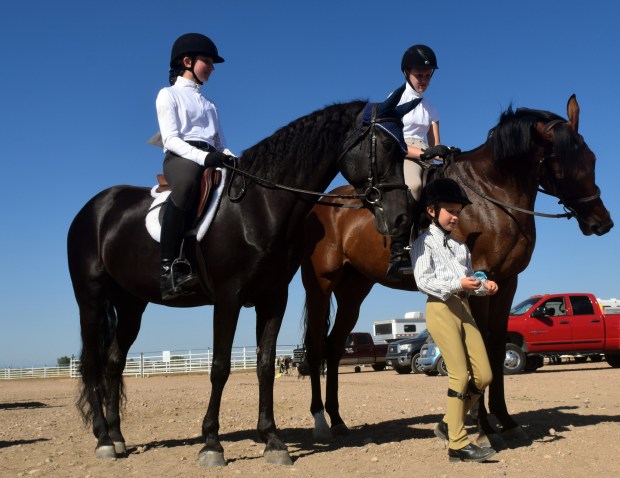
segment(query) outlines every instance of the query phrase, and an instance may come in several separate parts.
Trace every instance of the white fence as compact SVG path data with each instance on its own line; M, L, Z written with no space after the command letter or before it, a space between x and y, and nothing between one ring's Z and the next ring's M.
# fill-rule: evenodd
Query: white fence
M199 372L204 373L210 373L213 359L213 350L209 348L205 350L191 351L175 351L156 353L145 353L129 354L127 360L123 375L128 376L146 377L158 374L189 373ZM80 361L72 358L68 366L28 368L8 368L0 369L0 380L39 378L78 378ZM255 369L257 364L256 347L239 347L232 350L231 359L231 371ZM276 357L292 356L295 346L283 346L276 349Z

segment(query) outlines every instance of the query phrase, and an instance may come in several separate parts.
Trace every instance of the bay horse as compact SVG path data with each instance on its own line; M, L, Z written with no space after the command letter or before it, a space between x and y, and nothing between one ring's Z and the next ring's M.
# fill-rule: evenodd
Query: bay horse
M603 235L612 228L613 222L600 197L600 191L595 182L595 156L578 132L579 107L574 94L567 103L568 121L550 112L522 108L504 111L497 125L491 129L485 143L471 151L456 155L453 163L445 169L445 176L453 178L463 186L473 204L463 210L457 229L451 235L470 246L474 270L484 270L499 286L499 292L494 296L470 298L472 312L485 340L494 378L489 389L489 410L501 423L502 437L527 439L527 435L508 413L505 400L503 373L508 314L516 291L518 274L528 266L534 249L536 234L533 207L539 188L558 198L571 215L575 216L583 235ZM305 317L305 344L312 390L311 412L315 419L314 437L326 440L349 431L339 412L338 391L338 364L344 352L346 338L357 322L361 305L375 284L408 291L417 291L413 277L409 276L396 283L388 282L386 275L390 244L371 227L371 216L367 211L315 206L305 221L305 246L301 269L306 296ZM489 424L485 406L481 402L479 415L482 439L490 440L488 436L496 430ZM323 406L318 365L322 358L327 360L326 397ZM337 309L331 330L330 306L332 297L336 299ZM351 187L345 185L332 192L344 195ZM323 410L329 414L331 429L327 425Z
M396 105L401 96L398 90L381 105L358 101L332 105L297 119L246 151L235 165L228 165L227 188L216 217L204 239L187 246L188 256L193 254L203 288L198 294L162 302L159 283L160 267L160 246L146 233L145 217L153 201L148 188L125 186L112 187L97 194L79 211L68 231L68 263L80 317L82 347L80 359L81 391L77 404L85 423L91 422L96 441L96 457L111 458L126 452L118 404L124 397L122 374L128 351L138 335L143 313L149 302L177 307L213 306L213 357L210 401L202 425L204 445L199 454L199 462L205 466L222 466L226 464L219 436L219 416L223 390L229 376L232 345L241 307L255 307L259 397L258 436L265 444L264 456L269 463L292 464L287 448L278 436L273 411L276 341L287 303L289 283L299 267L303 220L339 171L354 187L355 193L374 214L380 234L394 234L408 225L406 188L403 177L403 144L401 119L408 109Z

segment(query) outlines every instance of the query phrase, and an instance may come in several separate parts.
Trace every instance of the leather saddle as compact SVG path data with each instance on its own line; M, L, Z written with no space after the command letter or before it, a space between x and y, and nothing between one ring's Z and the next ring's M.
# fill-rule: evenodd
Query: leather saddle
M222 171L216 168L210 167L205 169L200 182L200 193L196 215L194 223L195 224L200 220L212 198L213 192L220 185L222 178ZM157 174L158 186L155 191L159 193L170 190L171 188L163 174Z

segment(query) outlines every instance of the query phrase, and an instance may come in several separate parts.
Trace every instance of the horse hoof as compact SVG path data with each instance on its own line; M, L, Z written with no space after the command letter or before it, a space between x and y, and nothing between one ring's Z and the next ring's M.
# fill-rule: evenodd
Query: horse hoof
M285 450L271 450L265 452L264 455L266 462L271 464L286 465L292 465L293 463L287 451Z
M207 467L222 467L227 465L223 453L214 451L201 451L199 454L199 461L200 465Z
M114 447L116 454L120 454L122 455L126 453L126 446L125 442L114 442Z
M97 448L95 454L96 458L101 458L105 459L116 458L116 455L115 446L111 445L104 445L106 446L101 446Z
M516 427L506 430L501 433L502 438L511 442L523 443L524 445L528 445L532 443L532 441L528 435L524 431L520 426L516 426Z
M330 442L333 440L333 436L331 430L328 428L319 428L321 429L314 428L312 433L314 440L315 440L320 443Z
M336 425L331 428L331 433L332 431L333 436L347 436L351 433L347 426L343 423L340 424Z
M482 434L479 434L476 440L476 444L481 448L493 448L490 438L485 434L480 433Z

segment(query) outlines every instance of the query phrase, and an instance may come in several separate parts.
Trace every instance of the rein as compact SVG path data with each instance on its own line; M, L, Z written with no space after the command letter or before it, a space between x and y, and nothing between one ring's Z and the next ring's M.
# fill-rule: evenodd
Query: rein
M330 198L363 200L370 204L378 204L382 199L382 190L393 189L407 189L406 184L394 183L377 183L375 178L378 174L377 169L375 125L382 122L400 121L392 118L376 119L377 104L372 104L372 116L367 127L363 129L357 128L345 141L346 145L349 138L356 132L360 131L359 135L352 141L338 157L336 161L338 164L348 152L370 132L371 136L371 146L369 154L370 162L368 176L369 187L363 193L345 194L336 194L307 190L277 183L264 179L242 170L233 165L225 164L222 165L245 178L249 178L265 188L283 190L317 197ZM364 207L364 203L356 204L334 203L318 200L317 204L334 207L360 209ZM231 177L228 188L228 196L233 201L239 201L245 193L245 184L238 196L232 197L230 193L233 177Z

